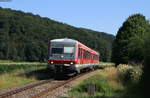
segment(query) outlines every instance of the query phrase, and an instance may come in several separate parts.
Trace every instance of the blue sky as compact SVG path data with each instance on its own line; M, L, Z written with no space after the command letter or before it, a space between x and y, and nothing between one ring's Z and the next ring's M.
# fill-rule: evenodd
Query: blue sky
M119 28L122 24L127 18L128 16L136 13L140 13L144 15L148 19L150 19L150 0L11 0L11 2L0 2L0 6L4 8L9 8L26 12L30 12L34 14L37 14L43 17L47 17L52 19L58 21L72 25L78 27L86 28L98 31L106 32L110 34L116 35L117 32Z

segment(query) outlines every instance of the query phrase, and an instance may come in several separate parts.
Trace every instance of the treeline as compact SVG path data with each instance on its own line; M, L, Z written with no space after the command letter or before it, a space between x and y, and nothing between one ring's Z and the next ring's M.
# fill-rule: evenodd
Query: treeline
M127 19L120 28L117 33L116 38L113 44L112 56L112 60L116 65L123 64L130 64L135 66L136 65L143 65L143 74L141 78L141 80L139 84L143 89L143 91L146 96L146 98L148 98L150 97L149 90L150 76L149 78L150 72L150 24L149 20L148 20L141 14L136 14L129 16ZM144 95L143 98L145 98ZM140 87L139 89L141 89Z
M25 13L21 11L17 11L9 9L0 8L0 59L4 59L18 61L45 61L47 60L48 48L48 44L49 40L57 38L64 38L66 37L75 39L96 50L101 53L101 61L110 61L111 55L111 46L114 39L114 36L103 32L99 32L87 29L74 27L67 24L62 23L49 19L50 18L41 17L38 15L34 15L31 13Z

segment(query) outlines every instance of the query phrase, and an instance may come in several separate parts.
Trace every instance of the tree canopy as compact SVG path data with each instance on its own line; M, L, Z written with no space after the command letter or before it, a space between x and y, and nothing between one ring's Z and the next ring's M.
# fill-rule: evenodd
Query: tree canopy
M143 50L144 40L145 34L147 34L148 26L149 24L145 17L141 14L135 14L128 17L128 18L123 24L120 28L117 33L116 38L113 44L112 61L116 63L117 64L123 63L125 64L133 62L135 63L139 63L143 62L144 58L144 54Z

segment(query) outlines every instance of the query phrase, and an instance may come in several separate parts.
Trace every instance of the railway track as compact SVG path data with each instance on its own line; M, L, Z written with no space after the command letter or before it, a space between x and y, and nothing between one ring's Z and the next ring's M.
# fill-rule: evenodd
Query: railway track
M40 92L41 93L39 93L35 95L31 97L33 98L38 98L50 92L51 92L56 89L66 85L67 84L72 81L82 76L88 74L86 73L94 72L92 71L88 71L90 72L86 72L71 78L70 79L63 82L59 83L58 84L48 88L48 89L45 90Z
M47 83L51 83L55 85L52 85L41 91L40 91L37 93L29 97L35 98L38 98L46 94L47 93L52 91L58 88L63 86L68 83L82 76L87 74L88 73L92 72L93 71L89 71L84 73L83 73L69 79L64 81L57 81L52 79L50 80L45 80L35 83L24 86L20 88L17 88L13 90L2 93L0 93L0 98L6 98L11 96L16 95L19 93L22 93L24 91L29 90L35 87L46 84ZM99 69L104 68L106 67L104 67L100 67L98 68L97 69L101 68ZM28 98L28 97L24 97L27 98Z
M46 83L53 81L54 80L45 80L31 84L18 88L17 88L13 90L2 93L0 93L0 98L5 98L10 96L21 92L32 88L38 86L39 86Z

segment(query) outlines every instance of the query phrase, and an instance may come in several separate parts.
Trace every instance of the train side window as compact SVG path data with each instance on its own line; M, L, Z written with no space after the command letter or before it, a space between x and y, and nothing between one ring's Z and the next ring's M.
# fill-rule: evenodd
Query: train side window
M87 51L83 50L83 58L86 59L86 52Z
M88 51L85 51L85 58L88 59Z
M80 52L81 51L79 47L78 50L78 57L80 58L81 55Z
M79 58L83 57L82 56L82 51L81 50L83 49L79 48L78 55Z
M83 58L85 58L85 54L84 50L82 50L83 54Z
M83 58L83 49L81 49L81 58Z
M90 54L90 53L91 52L87 51L87 56L89 60Z
M85 60L87 57L87 51L85 51Z

